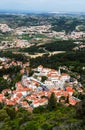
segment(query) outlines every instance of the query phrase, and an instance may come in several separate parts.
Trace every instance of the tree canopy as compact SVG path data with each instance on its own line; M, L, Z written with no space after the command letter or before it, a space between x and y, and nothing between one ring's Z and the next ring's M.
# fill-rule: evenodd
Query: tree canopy
M56 109L57 107L57 101L55 95L55 93L52 93L48 101L48 109L51 111Z

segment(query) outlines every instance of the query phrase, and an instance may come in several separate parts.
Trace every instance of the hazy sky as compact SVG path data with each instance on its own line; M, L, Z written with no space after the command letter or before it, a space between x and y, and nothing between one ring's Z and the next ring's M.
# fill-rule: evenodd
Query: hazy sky
M42 11L49 12L47 11L51 12L66 11L82 12L85 12L85 0L0 0L0 9L18 10L22 10L37 11Z

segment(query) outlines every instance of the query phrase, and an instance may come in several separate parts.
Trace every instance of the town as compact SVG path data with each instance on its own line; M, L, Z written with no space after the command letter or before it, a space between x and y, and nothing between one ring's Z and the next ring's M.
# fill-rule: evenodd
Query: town
M6 104L4 105L13 106L17 111L20 107L25 109L31 111L35 108L41 106L46 105L48 104L48 100L53 92L55 94L57 101L67 106L72 105L76 105L76 103L81 101L79 98L74 96L74 92L75 94L77 92L83 94L81 95L85 95L84 90L82 87L82 84L76 79L70 76L69 74L65 73L61 73L61 69L57 70L49 68L45 68L41 65L34 69L31 70L34 72L31 77L30 75L29 77L29 70L26 68L28 68L30 64L29 62L23 63L20 61L16 61L16 62L8 58L3 57L1 58L0 59L0 70L4 68L5 69L7 69L11 67L12 66L20 66L21 80L15 83L15 85L10 88L3 89L0 94L0 102ZM12 79L9 74L4 74L3 77L3 79L8 80L6 81L11 82Z
M4 37L0 44L0 50L4 49L17 48L27 48L32 46L36 43L38 43L38 44L42 42L42 43L46 42L45 43L52 40L54 37L54 39L69 40L71 39L75 41L76 40L80 39L81 40L85 37L85 33L84 31L80 31L76 30L71 32L72 33L66 34L65 31L56 31L52 30L52 26L49 24L47 25L33 26L28 27L24 26L13 29L12 29L6 24L0 24L0 31L3 33L10 33L10 37L14 37L10 39L9 36L6 36L4 40ZM77 42L77 43L80 47L81 48L85 48L85 45L81 42ZM2 38L2 34L0 34L1 36ZM75 48L78 49L78 48L79 47ZM80 27L75 27L78 28Z

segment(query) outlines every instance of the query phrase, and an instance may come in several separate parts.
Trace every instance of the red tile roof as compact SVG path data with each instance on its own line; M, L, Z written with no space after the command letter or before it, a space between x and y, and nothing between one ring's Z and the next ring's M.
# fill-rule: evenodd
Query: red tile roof
M66 86L66 91L69 92L75 92L75 90L68 86L67 88Z

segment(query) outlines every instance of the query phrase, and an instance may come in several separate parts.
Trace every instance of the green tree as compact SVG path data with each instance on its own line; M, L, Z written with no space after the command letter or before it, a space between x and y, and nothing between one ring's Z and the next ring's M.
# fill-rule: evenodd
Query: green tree
M8 84L7 80L6 80L1 77L0 78L0 92L5 89L8 88Z
M39 127L36 123L37 122L33 122L29 123L26 127L25 130L38 130L38 126Z
M51 111L56 109L57 107L56 99L55 94L56 93L52 93L48 101L48 107L47 105L48 109L49 110Z
M6 113L7 113L11 120L15 119L16 115L16 113L15 109L7 107L4 109L6 109Z
M47 78L46 76L42 76L41 81L42 82L43 82L48 79Z
M3 95L6 97L10 96L9 95L9 93L7 92Z
M68 95L65 102L68 103L69 103L69 97Z
M0 102L0 108L1 110L4 106L4 102Z
M46 112L46 110L43 106L39 106L39 107L33 109L33 113L42 113Z
M52 126L48 123L44 123L42 126L43 130L51 130L52 128Z
M76 116L81 119L84 119L85 121L85 99L81 101L82 102L77 103L76 108Z

